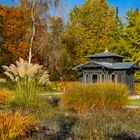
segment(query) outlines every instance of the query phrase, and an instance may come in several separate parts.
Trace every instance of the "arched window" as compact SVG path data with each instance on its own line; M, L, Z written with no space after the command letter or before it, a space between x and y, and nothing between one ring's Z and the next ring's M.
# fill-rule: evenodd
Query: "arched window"
M116 83L117 81L117 79L115 78L117 78L116 75L117 74L112 74L111 77L111 81Z
M97 74L93 74L92 77L92 82L95 83L97 82L98 78Z
M86 74L86 83L89 83L90 82L90 78L89 74Z
M102 73L101 76L101 82L105 82L105 74Z

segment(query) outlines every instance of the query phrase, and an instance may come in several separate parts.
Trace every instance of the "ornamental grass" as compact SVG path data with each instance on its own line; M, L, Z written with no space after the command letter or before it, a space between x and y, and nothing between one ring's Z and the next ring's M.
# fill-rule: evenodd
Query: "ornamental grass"
M27 78L25 78L21 80L16 83L16 85L14 95L11 101L10 100L11 105L19 107L28 107L42 109L50 109L51 105L50 105L48 100L45 98L41 98L38 94L38 90L37 85L35 81L36 80L33 80L29 82Z
M29 80L36 79L36 81L39 83L37 84L44 85L48 85L50 84L48 72L43 70L43 66L42 66L38 64L34 64L30 63L29 65L28 61L25 60L21 58L19 58L19 61L16 61L15 64L11 64L10 66L2 66L5 71L4 73L7 77L8 78L13 82L15 83L23 79L28 78Z
M0 88L0 103L5 103L3 104L7 103L8 103L8 102L12 96L13 93L14 92L6 88Z
M38 122L35 117L31 114L25 113L27 114L23 114L19 111L14 112L16 113L9 112L11 111L7 111L5 112L1 112L0 115L0 139L3 140L11 140L19 138L24 136L24 137L30 133L31 129L32 129L39 124L38 123Z
M64 105L66 109L73 110L80 113L85 112L87 112L94 109L119 109L125 106L128 102L129 91L127 87L123 84L107 83L99 83L95 84L77 84L67 87L65 92L62 97L62 102Z

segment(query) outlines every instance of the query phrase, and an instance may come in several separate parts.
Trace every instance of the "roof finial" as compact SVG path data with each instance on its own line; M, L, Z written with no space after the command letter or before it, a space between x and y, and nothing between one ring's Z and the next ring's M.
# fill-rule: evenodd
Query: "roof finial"
M108 49L106 48L104 52L105 53L109 53Z

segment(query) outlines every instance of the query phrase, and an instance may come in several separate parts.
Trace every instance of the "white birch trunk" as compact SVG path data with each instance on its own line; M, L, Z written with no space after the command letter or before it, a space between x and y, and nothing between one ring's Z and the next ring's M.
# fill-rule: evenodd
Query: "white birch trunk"
M32 33L30 41L29 51L28 62L30 64L32 59L32 55L33 43L34 38L35 34L35 17L34 12L35 4L35 0L32 0L31 12L32 26Z

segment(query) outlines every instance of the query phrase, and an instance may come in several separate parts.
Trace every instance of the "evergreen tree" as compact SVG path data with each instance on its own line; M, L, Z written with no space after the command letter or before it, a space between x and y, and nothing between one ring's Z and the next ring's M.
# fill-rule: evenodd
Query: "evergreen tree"
M124 25L123 23L123 28L120 28L120 33L113 43L111 45L112 50L117 53L120 54L121 54L127 57L125 60L126 61L132 61L137 62L138 65L140 65L140 13L138 9L134 10L131 10L127 11L126 19L126 23ZM140 74L138 73L136 73L136 81L140 81Z

